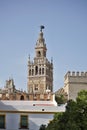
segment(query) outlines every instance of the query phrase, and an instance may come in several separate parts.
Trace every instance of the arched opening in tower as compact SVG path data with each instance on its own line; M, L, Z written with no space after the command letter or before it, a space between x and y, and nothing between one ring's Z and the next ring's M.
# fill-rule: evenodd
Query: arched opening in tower
M22 95L21 94L20 100L24 100L24 96Z
M38 73L38 66L36 66L35 71L36 76Z

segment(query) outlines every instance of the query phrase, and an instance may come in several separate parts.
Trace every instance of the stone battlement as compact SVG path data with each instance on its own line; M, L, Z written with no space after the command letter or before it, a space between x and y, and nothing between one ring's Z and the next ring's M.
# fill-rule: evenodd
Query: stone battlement
M72 71L73 72L68 71L65 76L64 79L64 89L68 96L68 99L71 99L76 100L76 98L78 94L78 92L80 92L82 90L87 90L87 72L82 72L76 71L78 72Z
M65 78L70 77L87 77L87 72L82 72L76 71L78 72L72 71L73 72L69 71L68 71L65 76Z

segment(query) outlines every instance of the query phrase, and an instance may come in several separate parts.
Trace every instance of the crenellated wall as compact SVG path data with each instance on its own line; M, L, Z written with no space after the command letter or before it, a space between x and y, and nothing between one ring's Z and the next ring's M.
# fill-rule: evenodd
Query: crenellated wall
M76 76L74 77L79 76L83 77L81 76L87 76L87 72L81 72L77 71L77 72L74 71L70 72L72 71L68 71L65 76L65 78L71 76Z
M68 95L68 99L74 99L75 100L79 91L83 90L87 90L87 72L79 72L71 71L73 72L68 71L65 76L64 79L64 89L65 91Z

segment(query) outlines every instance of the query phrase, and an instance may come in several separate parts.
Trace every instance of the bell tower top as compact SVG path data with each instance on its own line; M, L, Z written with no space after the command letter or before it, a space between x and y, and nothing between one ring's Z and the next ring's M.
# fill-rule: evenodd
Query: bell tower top
M46 53L47 49L46 47L45 40L43 37L43 31L41 31L45 28L42 24L40 27L40 31L38 39L36 43L35 49L36 53L36 57L46 57Z

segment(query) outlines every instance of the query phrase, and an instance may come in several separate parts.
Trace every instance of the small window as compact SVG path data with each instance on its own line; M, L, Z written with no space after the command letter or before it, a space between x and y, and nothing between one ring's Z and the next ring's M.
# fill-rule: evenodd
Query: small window
M29 75L31 75L31 68L29 71Z
M38 73L38 66L36 66L35 71L36 76Z
M32 75L34 75L34 69L32 69Z
M20 119L21 117L20 122L20 128L24 128L27 129L28 127L28 116L26 115L21 115Z
M39 73L41 76L41 68L39 68Z
M3 128L4 130L5 126L5 115L0 115L0 128Z
M41 55L41 52L39 50L38 52L38 57L42 56Z
M44 68L42 68L42 74L44 74Z

